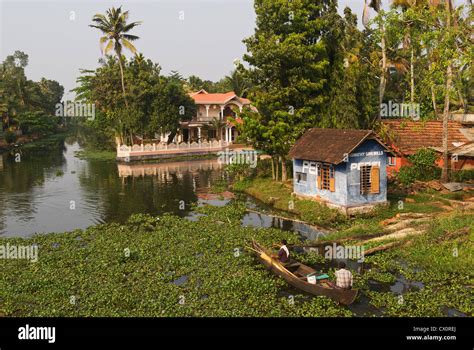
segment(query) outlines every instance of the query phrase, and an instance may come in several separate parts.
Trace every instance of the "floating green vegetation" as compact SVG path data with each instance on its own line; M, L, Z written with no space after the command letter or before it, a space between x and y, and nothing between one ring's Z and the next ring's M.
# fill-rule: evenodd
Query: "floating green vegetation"
M90 160L107 161L111 161L116 159L116 152L113 151L103 150L86 149L84 150L76 151L75 154L76 157L83 160Z
M27 154L34 154L48 151L52 148L57 148L61 147L64 141L69 134L66 131L62 133L52 134L25 144L21 146L21 151Z
M285 238L289 244L301 244L298 235L276 229L259 229L241 226L241 219L246 209L243 202L234 201L223 207L202 206L195 209L200 215L197 222L169 215L158 217L142 214L132 216L126 224L106 224L67 233L38 235L30 239L0 239L0 245L10 244L23 245L38 244L40 257L35 263L24 260L0 260L0 314L7 316L153 316L163 317L194 316L294 317L352 316L352 311L325 297L308 296L290 288L284 280L277 278L263 267L246 248L253 238L268 246ZM444 316L447 309L469 315L473 315L472 290L473 272L472 251L472 232L474 213L457 212L452 215L433 220L429 233L414 240L411 245L366 257L364 264L369 270L360 274L354 272L355 287L368 296L371 304L388 316ZM407 288L402 296L387 290L392 284L400 283L400 275L405 281L423 281L422 288ZM303 262L312 265L324 264L322 257L314 253L294 255ZM388 288L378 292L369 286L368 280L380 282ZM328 268L324 271L333 277L334 267Z
M229 182L224 179L219 179L215 181L212 183L210 191L212 193L218 194L223 192L227 190L229 184L227 183Z
M266 270L245 247L253 237L267 246L284 238L293 244L298 241L297 235L274 229L257 229L240 227L240 220L246 209L242 204L234 203L221 208L207 207L198 208L203 215L196 223L169 214L158 218L142 214L132 216L127 224L106 224L68 233L39 235L29 239L0 239L0 245L6 243L22 245L36 243L39 247L39 258L36 263L20 260L0 260L0 312L8 316L350 316L351 311L324 297L304 298L296 292L293 299L279 293L287 284Z

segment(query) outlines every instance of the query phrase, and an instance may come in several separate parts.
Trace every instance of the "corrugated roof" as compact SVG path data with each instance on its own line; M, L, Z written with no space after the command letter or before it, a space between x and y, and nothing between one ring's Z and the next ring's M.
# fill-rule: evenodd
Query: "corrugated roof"
M425 147L442 147L442 139L443 125L442 121L415 121L403 119L387 120L382 122L388 129L388 135L384 141L398 151L406 155L414 154L419 149ZM455 121L448 121L448 143L450 147L469 142L465 135L461 132L462 124Z
M447 152L451 155L455 154L460 157L470 157L468 158L474 157L474 142L470 142L461 146L452 148ZM435 150L441 153L443 153L443 151L442 147L431 147Z
M348 129L332 129L312 128L305 133L295 144L289 152L289 156L294 159L300 159L337 164L341 163L346 158L345 156L350 153L360 144L367 139L372 138L387 148L377 137L375 133L370 130Z

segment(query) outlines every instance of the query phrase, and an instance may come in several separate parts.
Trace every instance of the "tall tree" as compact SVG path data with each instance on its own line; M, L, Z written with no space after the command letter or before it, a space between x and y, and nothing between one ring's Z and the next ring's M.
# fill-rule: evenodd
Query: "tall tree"
M449 114L450 102L450 98L452 83L452 64L451 60L448 60L446 70L446 79L445 98L443 114L443 142L442 140L443 148L443 165L441 177L441 181L446 182L448 181L448 169L449 165L448 156L448 133L449 131L448 126ZM452 5L451 0L445 0L446 23L445 21L447 36L451 36L451 27ZM449 37L447 41L451 41Z
M136 53L136 47L130 42L137 40L139 37L135 35L128 34L132 29L142 23L138 21L127 23L129 14L128 10L123 13L121 7L117 8L111 7L113 8L107 10L105 15L101 14L95 14L92 20L95 23L88 26L99 29L104 35L100 39L101 48L102 52L106 54L113 49L118 59L120 70L123 95L126 106L128 105L125 88L123 65L124 65L124 59L122 55L123 49L124 47L133 53Z
M381 115L380 110L382 106L384 95L387 82L387 74L388 70L387 59L386 33L385 24L382 15L378 17L378 22L380 33L380 43L381 55L380 70L379 99L379 108L378 119L381 120ZM373 9L380 14L382 2L381 0L365 0L364 3L363 18L363 22L364 26L368 26L368 18L369 8Z
M327 43L327 49L329 61L329 78L327 83L328 99L324 113L325 117L322 126L340 128L353 128L368 127L373 110L377 106L372 97L375 92L374 87L376 82L374 74L367 69L368 61L367 53L371 44L369 36L365 36L357 27L357 17L351 11L347 6L344 10L344 18L335 11L327 21L328 25L324 39Z
M251 98L260 115L247 116L244 122L244 134L259 146L261 139L266 138L265 146L268 153L282 162L282 180L286 180L286 158L292 143L308 128L320 124L323 105L326 101L324 91L328 61L325 42L321 39L327 13L335 8L335 1L331 0L314 1L310 0L291 1L283 0L256 0L254 6L257 15L255 34L244 40L248 53L244 58L249 64L249 74L255 87ZM254 125L252 117L259 121L258 134L249 129Z

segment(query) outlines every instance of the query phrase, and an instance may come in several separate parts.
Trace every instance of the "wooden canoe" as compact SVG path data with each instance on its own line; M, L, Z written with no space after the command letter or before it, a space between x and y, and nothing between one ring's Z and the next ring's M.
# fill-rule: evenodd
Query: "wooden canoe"
M278 259L272 257L272 255L266 251L267 250L257 243L258 242L253 241L253 248L262 264L268 269L278 276L282 277L287 282L294 287L308 293L315 295L328 297L344 305L350 305L355 299L359 290L353 289L344 289L331 286L323 281L320 281L316 284L312 284L308 282L306 276L317 271L310 267L297 262L293 262L286 264L281 263Z

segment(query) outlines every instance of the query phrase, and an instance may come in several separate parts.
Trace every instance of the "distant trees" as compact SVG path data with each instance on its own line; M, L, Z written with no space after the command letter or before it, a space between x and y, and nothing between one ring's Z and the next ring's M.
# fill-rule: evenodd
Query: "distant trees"
M247 97L252 84L249 76L243 65L239 64L230 74L216 82L213 82L209 80L203 80L199 77L194 75L189 76L185 81L186 89L190 92L195 92L203 89L210 93L223 93L233 91L240 97Z
M37 82L28 79L25 74L25 69L28 64L28 55L20 51L15 51L13 55L8 55L0 65L0 114L2 117L2 128L6 129L14 127L21 129L24 134L44 134L52 132L56 129L59 120L54 114L56 108L56 104L60 102L64 93L64 89L58 82L44 78Z

